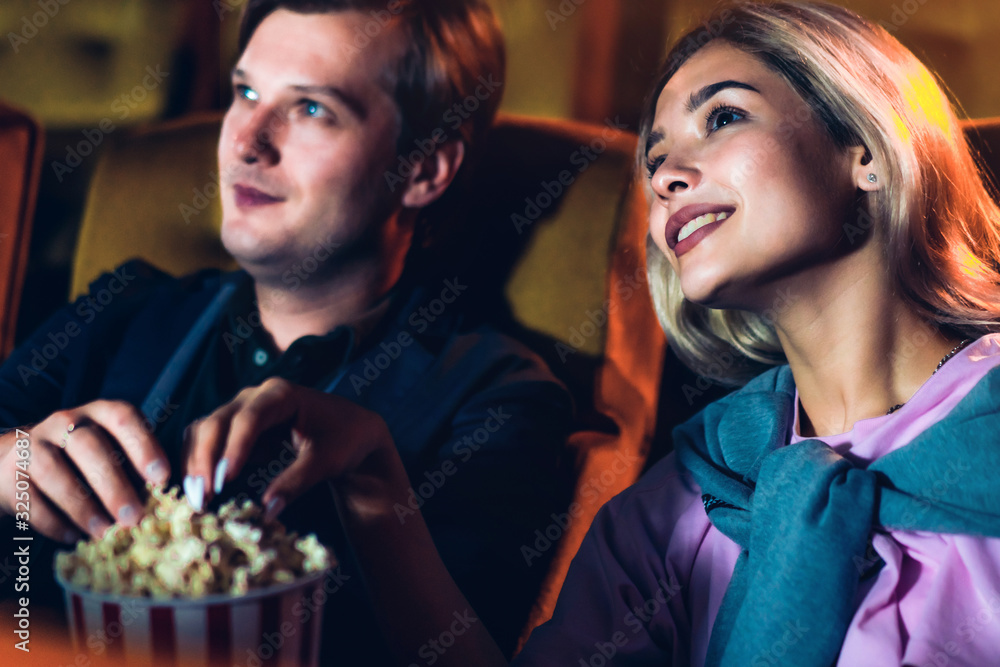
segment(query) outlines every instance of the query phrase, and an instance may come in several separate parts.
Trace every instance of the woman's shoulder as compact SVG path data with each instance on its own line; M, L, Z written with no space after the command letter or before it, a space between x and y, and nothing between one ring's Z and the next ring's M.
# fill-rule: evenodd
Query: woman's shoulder
M605 538L646 544L657 551L666 552L669 545L674 542L672 550L676 550L678 541L687 541L687 535L691 535L696 542L701 540L710 525L704 509L701 490L690 473L678 467L674 454L670 453L649 468L637 482L614 497L603 507L595 524L604 526L598 530L611 531Z

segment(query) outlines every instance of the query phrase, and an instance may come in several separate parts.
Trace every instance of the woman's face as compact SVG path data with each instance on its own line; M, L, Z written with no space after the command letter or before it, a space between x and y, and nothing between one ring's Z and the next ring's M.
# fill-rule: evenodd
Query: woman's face
M647 152L647 174L652 194L649 219L651 236L680 277L683 292L689 300L716 308L770 309L780 287L792 288L788 280L817 280L826 268L852 249L844 239L844 227L857 203L857 187L851 163L858 150L838 149L809 107L783 79L756 58L720 40L697 51L671 78L658 98Z

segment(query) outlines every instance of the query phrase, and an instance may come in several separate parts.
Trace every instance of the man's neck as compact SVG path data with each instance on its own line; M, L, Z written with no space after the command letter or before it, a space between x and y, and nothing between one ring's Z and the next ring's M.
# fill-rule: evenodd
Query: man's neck
M254 288L263 327L270 335L277 349L283 353L295 340L308 335L323 335L342 325L354 325L362 336L375 326L387 310L389 292L399 278L400 271L388 272L373 270L359 272L349 275L341 275L325 280L317 279L302 282L293 290L289 285L254 281Z

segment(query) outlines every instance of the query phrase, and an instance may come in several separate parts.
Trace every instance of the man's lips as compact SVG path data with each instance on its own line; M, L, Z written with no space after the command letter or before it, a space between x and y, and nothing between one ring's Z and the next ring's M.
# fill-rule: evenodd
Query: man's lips
M719 204L706 203L685 206L669 217L665 229L665 239L668 247L674 250L679 242L678 237L684 227L688 224L707 214L719 215L724 214L724 219L728 219L736 210L735 206ZM712 219L709 224L715 223Z
M284 201L284 199L267 193L250 186L236 184L234 187L235 200L238 207L249 207L267 205Z

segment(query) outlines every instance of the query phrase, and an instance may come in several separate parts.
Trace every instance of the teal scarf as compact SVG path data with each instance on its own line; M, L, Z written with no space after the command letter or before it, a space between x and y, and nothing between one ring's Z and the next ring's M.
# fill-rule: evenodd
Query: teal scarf
M713 526L743 547L713 628L705 665L731 667L776 663L807 667L828 667L835 663L854 611L855 595L871 532L892 529L1000 537L1000 377L1000 368L994 369L942 420L903 447L875 461L866 469L858 468L819 441L812 440L786 447L793 417L795 387L790 369L786 365L766 372L740 390L715 403L673 431L678 464L689 471L702 490ZM958 483L946 484L943 477L957 465L965 471Z

